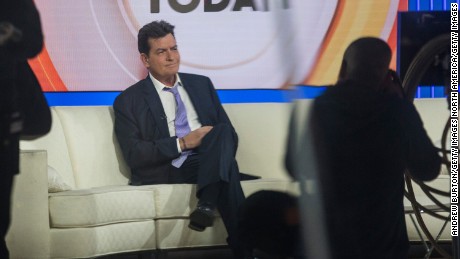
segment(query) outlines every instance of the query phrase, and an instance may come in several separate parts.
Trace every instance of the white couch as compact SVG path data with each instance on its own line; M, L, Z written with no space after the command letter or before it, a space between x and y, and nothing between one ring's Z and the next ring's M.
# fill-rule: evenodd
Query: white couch
M51 132L39 140L21 142L21 174L17 176L13 198L12 223L7 239L12 258L84 258L125 252L225 245L226 231L219 218L214 226L203 232L192 231L187 227L189 213L196 206L195 186L189 184L134 186L128 186L129 171L123 159L113 131L113 112L110 106L92 106L66 107L52 107L53 123ZM291 182L283 166L286 136L291 108L289 103L261 103L257 104L228 104L224 106L239 135L240 142L237 158L242 172L260 176L262 179L242 182L246 196L262 188L297 193L297 185ZM417 100L417 106L422 114L429 132L435 143L441 138L440 132L448 116L445 100ZM448 176L441 176L435 183L448 186ZM412 240L418 238L409 222L409 233ZM433 229L439 226L438 222L432 221Z

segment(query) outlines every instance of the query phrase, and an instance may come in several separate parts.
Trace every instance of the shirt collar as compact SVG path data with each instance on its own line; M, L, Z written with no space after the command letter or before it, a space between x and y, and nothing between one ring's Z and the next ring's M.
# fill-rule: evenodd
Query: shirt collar
M172 88L170 87L165 85L158 80L150 73L149 72L149 76L152 81L157 92L161 92L164 88ZM176 80L174 84L174 86L178 85L182 86L183 85L180 78L178 72L176 75Z

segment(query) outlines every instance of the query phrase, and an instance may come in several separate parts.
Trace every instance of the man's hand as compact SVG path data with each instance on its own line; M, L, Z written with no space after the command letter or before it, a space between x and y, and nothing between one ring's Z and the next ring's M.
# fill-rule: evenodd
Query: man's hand
M183 138L183 141L180 141L181 149L184 150L193 149L199 146L200 146L203 137L211 131L213 127L211 126L204 126L202 127L197 129L191 132Z

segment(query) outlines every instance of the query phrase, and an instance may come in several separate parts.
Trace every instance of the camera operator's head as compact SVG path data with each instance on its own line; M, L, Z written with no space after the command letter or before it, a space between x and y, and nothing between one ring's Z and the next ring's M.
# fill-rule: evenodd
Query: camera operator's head
M340 80L349 79L356 81L368 86L378 87L388 73L392 53L390 48L386 42L378 38L372 37L365 37L356 40L351 43L346 50L343 59L339 77Z

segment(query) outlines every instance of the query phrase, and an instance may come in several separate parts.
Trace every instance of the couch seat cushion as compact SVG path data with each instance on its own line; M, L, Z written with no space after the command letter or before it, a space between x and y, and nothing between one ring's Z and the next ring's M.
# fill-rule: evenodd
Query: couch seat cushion
M156 219L167 218L187 218L191 212L197 205L197 199L195 195L196 191L196 184L160 184L158 185L152 185L155 201Z
M196 191L196 185L192 184L164 184L160 185L151 185L154 193L156 215L156 219L165 218L188 218L189 214L194 210L197 204ZM260 179L256 180L242 181L242 187L245 194L247 196L259 190L274 190L286 192L291 192L294 184L287 180L277 179Z
M151 186L107 186L103 187L68 191L50 194L49 198L50 216L50 221L51 227L57 228L78 227L85 227L102 225L114 223L136 221L152 219L155 217L155 203Z
M279 179L267 178L262 178L262 179L246 181L242 181L242 186L245 196L247 197L256 192L263 190L270 190L290 193L296 195L299 193L298 188L298 184L290 180Z

